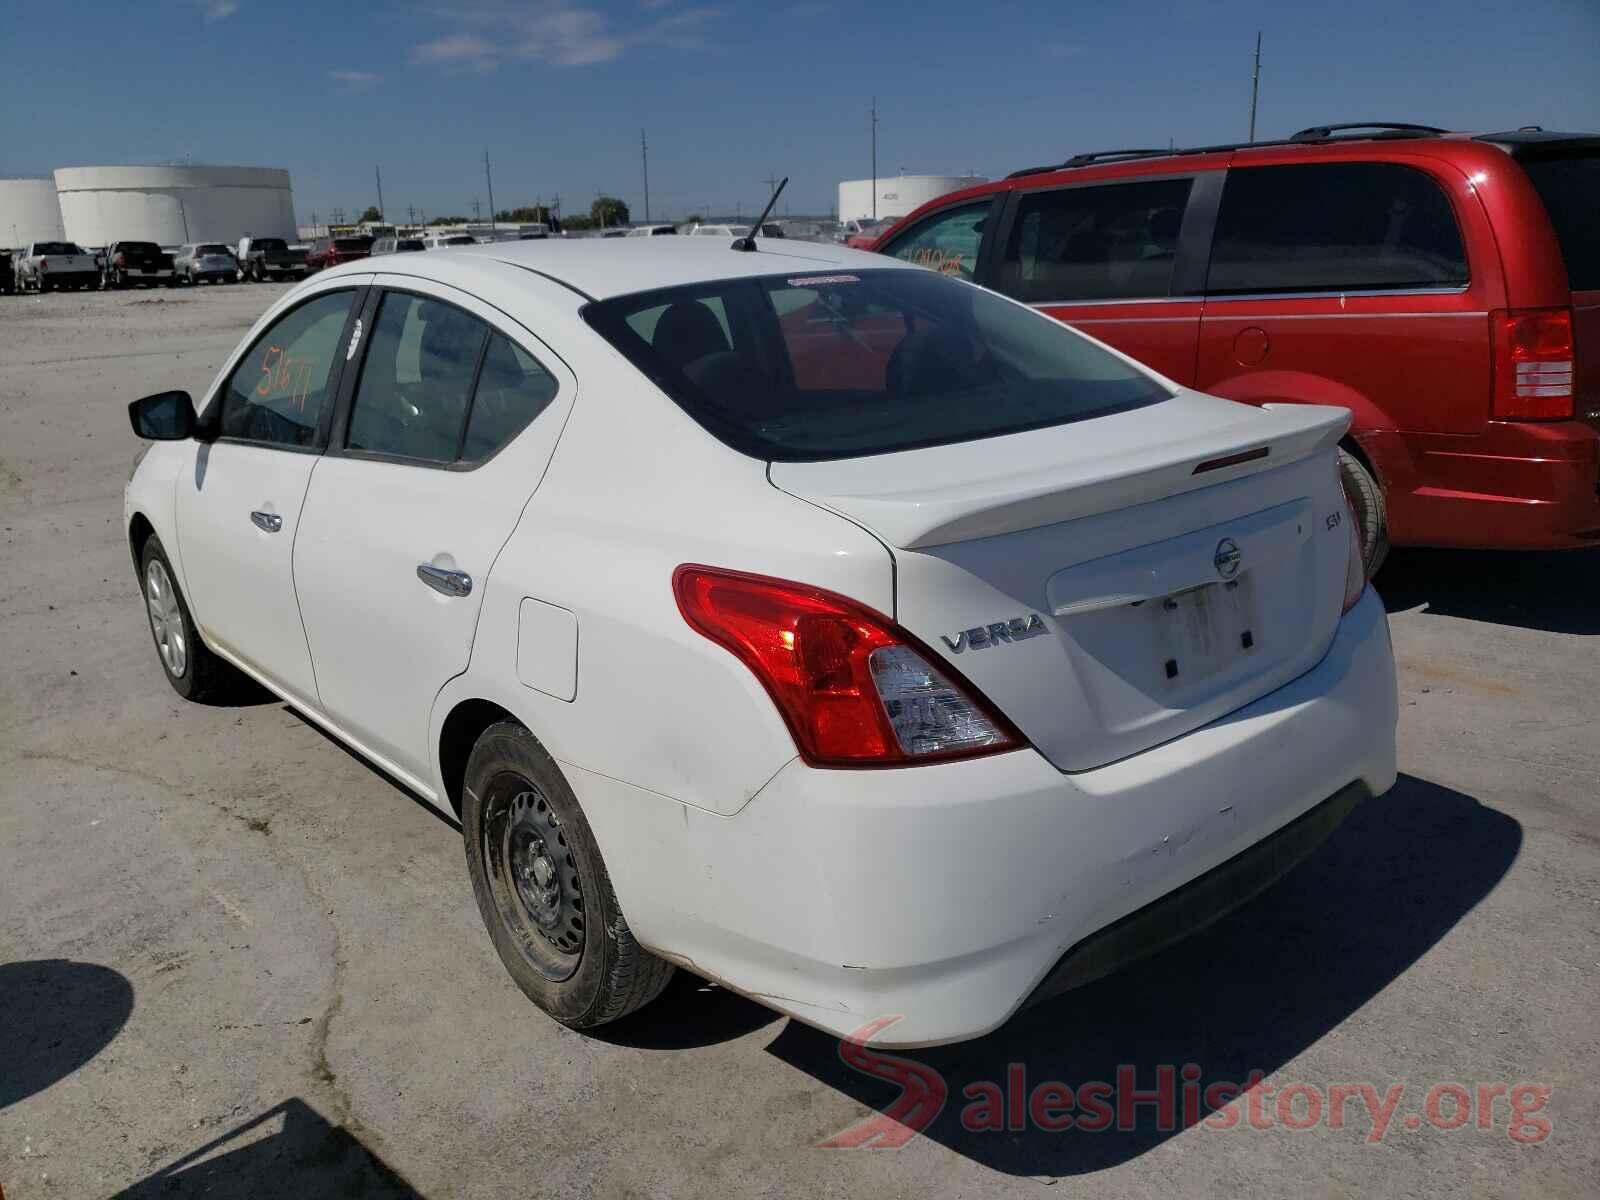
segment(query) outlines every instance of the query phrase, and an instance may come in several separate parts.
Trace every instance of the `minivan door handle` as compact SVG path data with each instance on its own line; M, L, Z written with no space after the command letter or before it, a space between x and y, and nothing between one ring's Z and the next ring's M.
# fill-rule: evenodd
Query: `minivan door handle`
M426 563L417 565L416 571L418 578L428 586L446 596L463 597L470 594L472 586L471 576L464 572L444 569Z
M282 515L256 510L250 513L251 521L259 528L268 533L275 533L281 530L282 524Z

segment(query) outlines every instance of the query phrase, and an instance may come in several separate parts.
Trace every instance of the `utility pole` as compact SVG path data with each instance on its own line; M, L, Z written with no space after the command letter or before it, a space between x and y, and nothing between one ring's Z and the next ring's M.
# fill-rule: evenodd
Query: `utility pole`
M650 209L648 175L648 167L647 144L645 134L645 130L641 127L641 154L643 173L644 205L644 217L646 225L650 223Z
M414 227L416 223L416 211L414 205L408 205L408 223Z
M1255 139L1255 134L1262 36L1259 30L1255 49L1249 122L1248 142L1253 143Z
M475 196L473 202L473 206L475 222L481 223L481 206L479 198Z
M494 206L489 154L486 147L484 157L485 170L490 210L492 238L495 227L496 217L496 211Z
M385 208L383 198L381 182L381 168L375 166L375 173L377 188L379 219L380 224L385 221Z
M870 111L871 125L872 181L872 218L875 222L877 218L877 176L876 153L876 131L878 123L878 115L876 109L876 96L872 100L872 106Z

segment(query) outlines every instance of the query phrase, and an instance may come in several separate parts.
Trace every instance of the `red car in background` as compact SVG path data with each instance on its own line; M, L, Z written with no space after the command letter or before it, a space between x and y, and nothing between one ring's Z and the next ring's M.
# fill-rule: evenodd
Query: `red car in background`
M1253 404L1320 403L1347 406L1355 417L1340 460L1375 571L1390 544L1502 548L1600 546L1600 136L1538 130L1474 135L1415 125L1365 125L1313 127L1280 142L1180 150L1129 150L1086 154L941 197L917 210L875 240L871 248L981 283L1066 321L1190 387Z
M306 255L305 262L308 273L369 257L374 240L371 236L352 236L324 237L316 240Z

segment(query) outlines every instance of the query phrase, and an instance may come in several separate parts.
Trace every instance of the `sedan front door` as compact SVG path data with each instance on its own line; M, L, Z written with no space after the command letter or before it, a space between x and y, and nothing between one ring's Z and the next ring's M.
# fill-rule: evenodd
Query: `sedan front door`
M201 422L208 439L197 442L193 469L178 479L176 503L178 548L192 615L206 643L304 704L318 706L318 692L296 598L291 558L307 487L323 445L360 291L354 280L344 287L323 291L291 309L267 329L236 362Z

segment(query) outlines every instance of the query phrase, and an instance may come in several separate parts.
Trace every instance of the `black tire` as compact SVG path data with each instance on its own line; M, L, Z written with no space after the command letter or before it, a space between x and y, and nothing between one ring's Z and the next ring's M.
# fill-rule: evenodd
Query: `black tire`
M1385 501L1381 485L1361 461L1342 447L1339 451L1339 467L1341 479L1362 533L1365 550L1367 578L1375 577L1388 555L1390 549Z
M153 639L164 674L175 691L186 700L206 704L224 703L243 691L249 682L237 669L211 652L200 639L181 589L176 584L172 567L157 536L152 534L145 543L141 557L139 578ZM182 669L175 669L164 644L151 589L152 564L158 564L168 585L184 641Z
M473 748L464 775L462 822L468 869L478 907L499 956L515 982L534 1003L558 1021L575 1029L592 1028L621 1018L657 998L673 974L674 966L638 945L624 919L596 841L575 796L553 759L524 726L505 720L484 731Z

